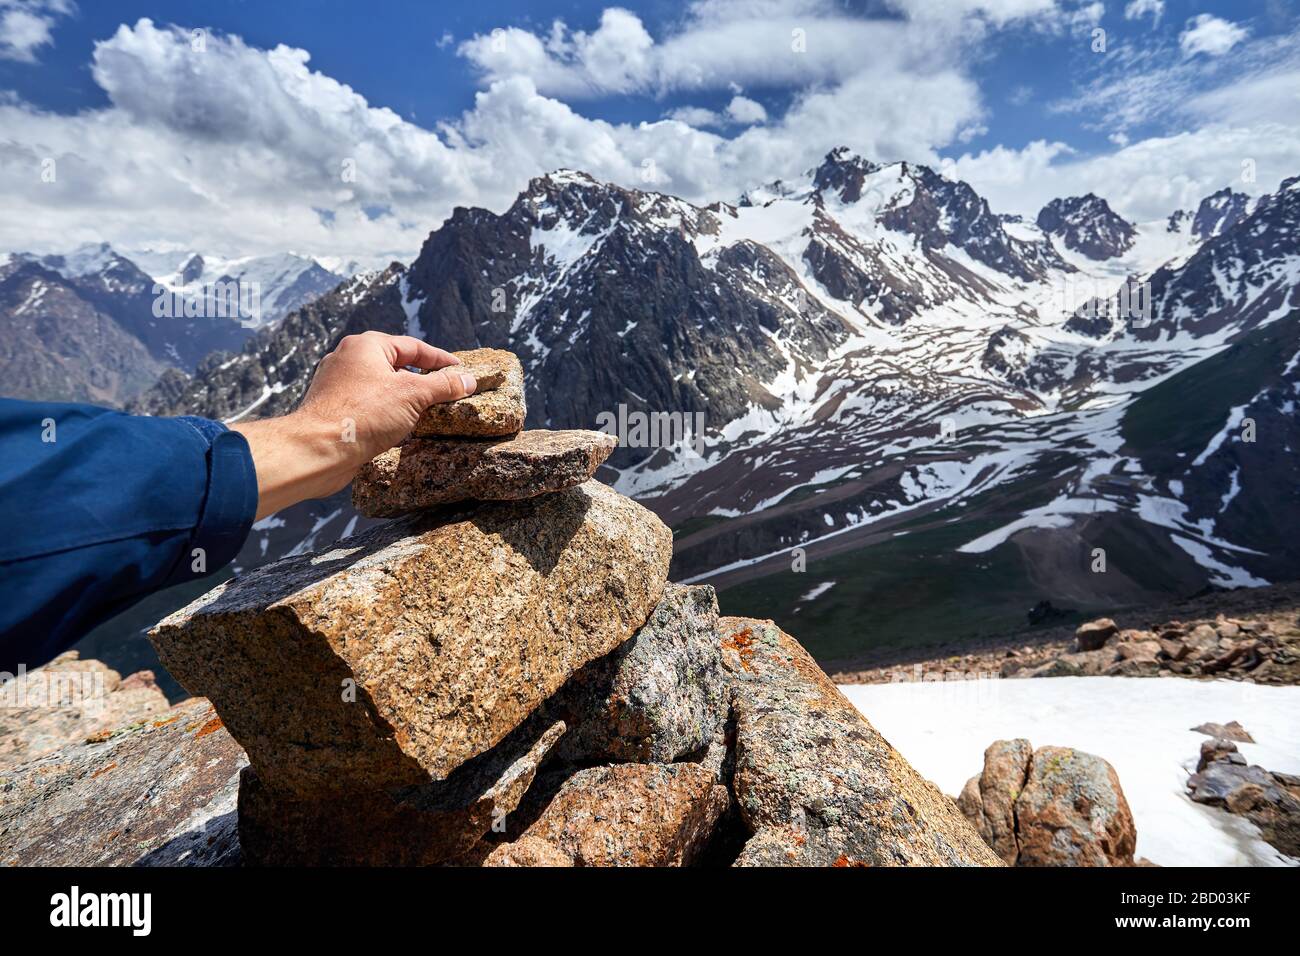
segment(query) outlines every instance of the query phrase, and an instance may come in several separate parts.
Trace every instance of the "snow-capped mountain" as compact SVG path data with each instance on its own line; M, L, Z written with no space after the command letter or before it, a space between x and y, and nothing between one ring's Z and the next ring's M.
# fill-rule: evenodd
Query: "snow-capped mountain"
M157 381L165 368L192 370L212 352L237 348L250 338L255 327L270 325L342 280L313 260L291 255L205 262L201 257L148 254L126 256L104 243L83 245L66 254L33 255L19 252L7 256L0 268L7 306L0 304L0 325L9 341L4 363L6 394L17 397L84 400L121 404ZM255 305L248 313L234 314L227 303Z
M334 271L312 258L289 253L278 255L243 257L230 259L188 252L177 254L143 253L136 256L137 260L150 262L151 273L159 284L178 292L195 291L199 293L220 283L233 283L256 290L257 310L244 318L242 323L251 328L274 325L290 312L338 285L340 281L360 271L355 262L337 262Z
M417 334L445 348L490 346L514 349L526 363L531 422L552 427L594 427L602 413L703 415L705 441L620 448L602 476L655 509L677 531L675 577L708 579L779 619L798 612L802 630L824 658L846 651L868 617L893 630L917 627L937 599L969 601L970 628L1007 626L1041 598L1083 609L1296 575L1300 557L1277 543L1284 532L1300 538L1300 509L1292 507L1261 537L1259 517L1229 491L1269 483L1300 441L1292 408L1297 370L1297 192L1291 180L1237 221L1198 238L1157 223L1125 224L1096 196L1059 202L1044 226L995 215L971 187L912 163L877 164L837 149L801 183L780 183L707 207L562 171L535 179L506 212L459 208L427 241L413 264L361 275L253 338L239 354L209 357L191 380L169 375L140 404L154 413L194 412L228 420L287 411L297 403L320 356L343 335L366 328ZM305 506L261 523L239 562L244 565L324 544L357 525L345 500ZM1271 451L1238 440L1246 418L1270 428ZM1138 291L1124 310L1094 307L1131 281ZM1281 508L1291 490L1254 499ZM1240 389L1206 386L1235 372ZM809 570L791 571L796 546Z
M1086 196L1054 199L1041 209L1035 223L1045 233L1059 238L1065 247L1095 260L1106 260L1121 256L1131 248L1136 238L1136 228L1113 211L1105 200L1089 192Z
M1244 193L1238 193L1226 187L1203 199L1195 211L1178 210L1169 217L1167 229L1171 232L1188 231L1195 239L1202 240L1216 236L1229 229L1249 213L1253 205L1251 197Z
M163 366L142 342L96 303L95 299L60 274L35 261L9 257L0 266L0 379L5 396L32 399L83 401L117 404L147 388L161 374Z

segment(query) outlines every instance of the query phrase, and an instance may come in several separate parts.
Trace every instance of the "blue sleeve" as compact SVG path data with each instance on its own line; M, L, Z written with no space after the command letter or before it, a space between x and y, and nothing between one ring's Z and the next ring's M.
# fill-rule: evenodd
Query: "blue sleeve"
M252 525L258 500L256 474L245 437L207 419L134 416L88 405L39 403L0 399L0 673L15 674L20 663L31 669L53 658L97 625L157 590L212 573L236 557Z

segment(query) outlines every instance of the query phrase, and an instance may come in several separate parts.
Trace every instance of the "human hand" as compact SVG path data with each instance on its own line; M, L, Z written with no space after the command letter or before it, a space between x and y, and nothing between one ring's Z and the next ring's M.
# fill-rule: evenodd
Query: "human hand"
M458 371L459 359L416 338L370 331L343 338L335 349L321 360L299 408L285 417L232 425L249 441L259 482L258 519L302 500L327 496L345 487L364 463L402 441L410 434L424 409L432 404L455 400L473 393L477 384L472 376ZM429 370L428 375L409 371L406 366Z

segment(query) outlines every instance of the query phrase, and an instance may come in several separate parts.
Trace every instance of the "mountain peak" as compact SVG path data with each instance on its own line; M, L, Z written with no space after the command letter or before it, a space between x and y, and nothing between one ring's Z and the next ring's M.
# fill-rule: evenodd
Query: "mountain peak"
M830 150L820 166L811 172L814 190L823 193L829 191L837 194L844 203L855 203L862 196L862 188L865 178L882 167L851 151L846 145Z
M1036 223L1044 233L1059 238L1066 247L1095 260L1109 259L1127 252L1132 246L1137 234L1135 227L1112 210L1106 200L1090 192L1082 196L1053 199L1039 212Z
M1225 187L1203 199L1192 219L1192 235L1199 239L1206 239L1219 235L1233 226L1248 214L1250 206L1250 198L1247 194L1235 192L1229 187Z

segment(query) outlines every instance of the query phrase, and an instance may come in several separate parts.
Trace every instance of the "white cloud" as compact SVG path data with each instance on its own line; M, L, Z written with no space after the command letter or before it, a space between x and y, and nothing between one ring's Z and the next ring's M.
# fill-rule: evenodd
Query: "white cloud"
M457 48L481 74L484 84L517 76L529 77L541 94L570 99L632 93L654 94L745 88L780 88L839 84L867 70L910 69L952 50L954 44L970 38L959 33L920 29L906 21L849 17L828 4L789 4L761 13L762 4L713 3L696 6L683 27L656 42L635 14L619 9L605 10L596 31L573 31L562 21L556 21L544 35L513 27L476 35Z
M1165 0L1132 0L1124 7L1124 15L1127 20L1136 20L1146 16L1152 16L1153 26L1158 26L1163 16L1165 8Z
M1180 46L1186 56L1191 57L1201 52L1209 56L1221 56L1245 39L1249 31L1241 26L1210 14L1201 14L1188 21L1188 25L1179 38Z
M735 95L727 107L727 113L731 120L737 123L747 125L764 123L767 119L767 112L761 103L741 95Z
M1089 128L1126 130L1147 125L1169 129L1194 127L1207 122L1227 122L1238 126L1252 122L1295 123L1297 78L1300 73L1300 35L1292 33L1244 41L1230 57L1185 57L1179 47L1168 40L1119 46L1073 96L1051 103L1052 111L1078 114Z
M670 34L652 38L633 14L609 10L589 34L556 24L536 34L517 29L475 38L459 48L483 73L472 108L429 129L376 106L339 81L311 69L308 52L285 46L263 51L229 35L211 34L204 52L192 50L188 31L141 21L96 44L90 73L107 95L108 106L69 115L42 112L12 96L0 98L0 205L0 249L60 250L82 242L108 240L126 249L165 245L228 255L295 250L306 254L408 259L457 204L503 210L532 176L564 165L633 187L648 184L699 202L730 198L761 182L798 177L839 144L880 161L900 159L939 165L939 152L986 132L987 109L965 65L986 53L969 45L988 35L991 20L1021 10L1031 28L1089 11L1092 4L966 4L973 20L854 20L830 1L708 0L694 4ZM1247 40L1232 58L1181 60L1174 40L1164 40L1166 59L1124 60L1061 109L1095 110L1119 149L1104 156L1081 155L1060 141L966 153L954 166L1001 211L1032 212L1055 195L1097 191L1129 216L1158 216L1230 181L1244 156L1257 159L1261 186L1300 169L1293 75L1300 67L1300 39ZM586 97L616 89L648 94L708 91L710 108L683 105L658 122L614 123L582 115ZM1128 135L1129 117L1141 108L1187 117L1196 133L1142 140ZM804 23L808 54L790 51L792 22ZM767 86L779 87L783 113L763 108ZM56 162L56 182L41 182L45 160Z
M695 106L686 106L673 109L664 118L678 121L692 127L701 128L721 128L738 125L745 126L765 123L768 117L766 109L761 103L737 93L722 112Z
M676 108L667 114L665 118L679 121L690 126L699 128L718 127L725 125L728 118L716 111L701 107L687 106Z
M128 248L171 243L226 254L281 251L407 258L456 204L505 208L530 177L560 166L580 167L601 178L638 186L649 163L660 187L695 200L729 198L766 179L801 174L841 142L875 158L935 161L934 145L950 142L981 115L975 84L954 69L914 70L903 42L846 82L797 93L783 117L772 121L758 101L735 93L728 104L726 121L739 131L729 138L676 121L614 124L584 116L563 101L543 95L529 76L498 77L477 94L472 110L429 131L387 109L373 107L353 89L311 68L308 52L284 46L259 51L237 37L209 34L204 51L193 50L188 31L143 20L96 44L90 73L108 96L109 106L72 115L44 113L12 98L0 103L0 199L8 213L0 222L0 248L46 251L104 239ZM40 181L44 161L54 161L55 182Z
M891 6L913 18L934 20L967 18L973 16L980 16L997 25L1003 25L1018 20L1041 17L1053 17L1060 14L1062 9L1054 0L887 0Z
M993 209L1033 215L1051 198L1093 192L1107 199L1115 210L1134 222L1161 218L1178 208L1192 208L1206 195L1224 186L1254 194L1273 190L1282 179L1300 172L1300 129L1290 126L1239 127L1212 125L1197 130L1138 141L1107 154L1082 157L1061 143L1037 141L1018 151L1001 147L956 159L955 171L988 198ZM1251 183L1243 179L1243 160L1253 159L1258 178Z
M53 43L52 31L58 17L71 14L75 9L70 0L0 0L0 58L35 63L38 48Z

